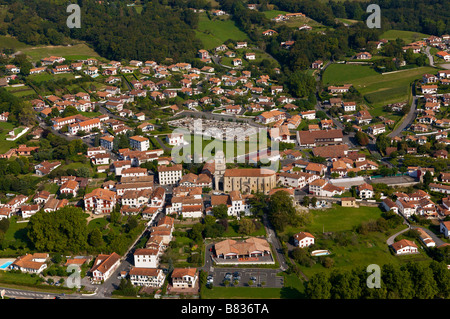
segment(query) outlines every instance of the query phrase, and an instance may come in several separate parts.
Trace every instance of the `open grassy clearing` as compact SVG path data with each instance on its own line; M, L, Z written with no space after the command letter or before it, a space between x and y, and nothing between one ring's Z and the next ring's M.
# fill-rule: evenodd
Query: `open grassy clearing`
M8 132L12 130L14 127L11 123L5 122L0 122L0 154L2 154L6 152L11 148L15 147L16 145L17 144L13 141L7 141L6 138L8 136Z
M22 42L21 42L14 37L7 35L3 35L1 36L0 37L0 48L5 48L19 50L27 49L33 47L31 46L26 44Z
M378 73L369 66L350 64L332 64L326 70L323 77L323 82L325 86L332 85L338 85L347 83L352 84L354 88L358 90L366 99L369 104L373 107L379 107L389 103L399 102L407 100L410 92L410 85L414 80L421 79L422 75L426 73L435 73L437 69L430 67L420 67L387 74L382 74Z
M45 57L52 56L62 56L68 60L72 60L85 59L91 57L95 58L99 58L99 55L95 51L85 44L81 43L82 44L78 44L70 46L44 46L28 47L21 50L22 52L26 54L30 57L32 61L36 62Z
M281 234L290 238L296 233L300 231L307 231L313 234L316 238L316 243L317 249L327 249L331 251L330 257L334 260L334 265L330 268L326 268L320 263L318 258L314 258L316 263L310 267L300 266L303 273L309 277L316 273L324 271L330 272L334 269L340 269L349 270L357 266L366 267L370 264L377 264L381 266L388 263L401 264L411 261L426 262L432 261L422 250L419 255L403 256L394 256L390 251L386 243L387 238L392 235L405 228L404 224L386 232L370 232L364 236L354 231L362 222L366 222L380 218L382 213L381 209L377 207L372 207L360 206L359 208L343 207L334 204L333 208L325 210L311 210L312 217L310 224L300 228L289 227ZM345 233L349 241L346 245L326 233L330 232L334 234Z
M222 44L229 39L237 41L243 41L248 40L247 34L239 29L235 24L233 20L231 20L229 16L219 17L215 17L211 16L211 21L208 17L206 13L202 12L203 13L199 13L199 19L198 30L196 30L196 34L197 38L201 40L204 46L204 49L212 49Z
M415 42L416 41L429 37L429 35L417 32L410 31L396 30L389 30L385 32L380 36L380 39L395 40L399 38L402 39L407 43Z

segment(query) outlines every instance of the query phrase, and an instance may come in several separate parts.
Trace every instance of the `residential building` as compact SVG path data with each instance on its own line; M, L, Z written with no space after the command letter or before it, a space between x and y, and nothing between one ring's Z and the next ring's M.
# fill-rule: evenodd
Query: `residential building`
M399 241L392 244L392 247L397 255L411 254L420 252L418 250L418 249L417 245L413 242L409 240L405 239L403 239Z
M171 276L173 289L174 288L192 288L196 287L198 278L198 272L196 268L175 268L173 271Z
M159 184L162 185L173 185L178 184L178 183L181 179L183 175L182 171L182 167L181 163L176 165L170 166L162 165L158 166L158 172Z
M311 234L307 232L299 232L293 236L294 241L294 245L301 248L310 247L308 246L314 245L315 241L315 237Z
M113 252L112 254L108 255L102 254L98 255L94 262L94 264L90 271L93 282L101 283L108 279L114 272L120 264L120 257L117 253Z
M141 286L159 288L164 284L165 276L162 269L150 268L132 267L129 272L128 276L129 275L131 283L136 286Z

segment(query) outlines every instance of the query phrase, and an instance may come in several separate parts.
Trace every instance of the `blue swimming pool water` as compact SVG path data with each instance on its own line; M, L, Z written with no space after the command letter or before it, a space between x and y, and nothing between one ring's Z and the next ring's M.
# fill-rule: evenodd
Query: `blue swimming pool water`
M0 265L0 269L4 270L5 269L14 262L10 261L8 262L7 262L1 266Z

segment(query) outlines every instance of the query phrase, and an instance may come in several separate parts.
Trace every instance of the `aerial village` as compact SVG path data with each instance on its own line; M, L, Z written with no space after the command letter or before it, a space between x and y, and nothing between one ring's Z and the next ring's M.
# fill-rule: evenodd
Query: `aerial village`
M23 224L30 223L36 214L47 214L74 207L83 211L91 224L98 220L108 220L113 229L113 215L131 228L131 219L144 226L133 244L120 252L105 249L108 253L66 256L65 265L83 266L86 271L82 286L95 292L109 280L129 279L132 285L159 296L167 294L198 294L202 271L211 286L247 285L278 287L283 285L277 273L296 261L291 252L296 249L310 249L309 257L333 258L333 250L318 244L330 230L320 227L299 226L277 234L284 246L279 248L278 238L266 235L274 224L258 214L254 203L283 192L298 214L320 214L330 210L354 212L368 210L399 217L402 233L415 228L419 236L383 243L384 247L393 258L403 255L426 254L423 249L444 248L450 244L450 174L448 162L450 120L448 116L450 93L440 93L450 82L450 69L426 73L416 82L413 106L406 101L384 105L382 114L374 115L353 98L354 83L327 85L320 94L327 97L307 108L285 88L250 64L258 54L244 40L198 52L198 68L189 63L172 63L169 56L163 64L152 61L106 61L102 58L68 60L61 56L43 56L24 77L19 67L13 64L14 57L3 53L5 76L0 79L0 86L7 90L29 85L27 79L70 77L66 90L58 89L51 93L26 100L32 113L26 123L6 112L0 113L2 135L1 170L14 176L1 189L0 219ZM174 158L175 150L193 145L195 136L217 140L225 144L240 141L248 147L249 135L262 132L268 148L242 154L245 161L237 163L224 149L207 156L199 153L200 161L194 162L194 152L184 161ZM19 271L47 278L55 261L48 252L35 250L7 260L4 271ZM439 59L450 62L450 35L434 36L408 44L404 49L419 53L427 47L435 48ZM200 251L190 235L198 224L204 225L200 238L204 243ZM316 74L322 72L330 62L317 60L309 68ZM372 59L370 52L360 52L351 59L357 62ZM240 128L246 134L227 139L227 131ZM223 223L240 231L230 236L224 236ZM274 21L283 22L302 14L275 16ZM405 119L400 123L385 114L405 115ZM277 164L276 169L264 168L263 161ZM292 41L279 44L287 50L293 45ZM225 67L219 61L229 59L232 65ZM268 29L263 35L269 37L277 32ZM384 40L375 44L380 48L389 41ZM246 220L251 222L249 231L245 231ZM24 246L11 248L25 253ZM100 229L103 235L108 234L106 226ZM250 271L256 266L266 265L257 271ZM201 120L201 130L193 124ZM298 29L309 32L306 24ZM227 14L219 9L213 15ZM52 280L51 285L64 285ZM274 74L283 72L275 67Z

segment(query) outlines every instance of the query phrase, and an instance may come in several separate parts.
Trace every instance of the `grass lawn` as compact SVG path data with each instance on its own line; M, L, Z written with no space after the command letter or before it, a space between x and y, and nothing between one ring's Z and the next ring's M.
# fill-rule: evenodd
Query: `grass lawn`
M239 225L237 221L233 221L229 222L227 231L222 235L225 237L237 237L242 236L242 235L238 233L239 227ZM264 236L266 235L265 229L262 224L260 224L260 228L249 235L253 237Z
M312 215L313 215L311 224L307 226L309 232L316 233L320 233L324 230L325 232L348 231L361 224L361 222L367 221L381 217L382 210L377 207L372 207L362 206L358 208L335 206L333 208L325 210L311 210Z
M26 235L26 230L25 228L27 227L28 223L24 222L22 223L18 223L16 217L12 217L10 220L10 225L5 235L5 236L4 240L9 241L20 239L20 240L27 241L28 239Z
M60 186L58 184L54 183L45 183L44 190L45 190L52 194L56 194L58 191Z
M421 33L411 31L395 30L389 30L380 35L380 39L395 40L399 38L404 40L407 44L416 41L429 37L429 35Z
M229 18L229 16L221 17L212 17L212 20L209 20L208 16L204 13L199 13L199 19L198 30L196 30L196 34L197 38L201 40L204 46L204 49L212 49L222 44L229 39L240 41L248 40L248 37L246 33L242 31L236 26L234 21Z
M361 206L358 208L342 207L335 205L333 208L321 211L319 210L311 210L312 217L310 223L301 229L289 227L282 233L290 237L299 231L307 231L313 234L316 238L316 243L317 249L326 249L330 250L334 265L330 268L324 268L317 257L313 258L316 262L312 267L299 266L305 275L309 277L316 273L324 271L330 272L334 269L338 269L349 270L355 267L366 267L371 264L376 264L381 266L388 263L397 264L403 264L409 261L428 262L432 260L422 250L419 255L403 256L394 256L390 251L386 241L390 236L405 228L404 224L399 226L386 232L370 232L364 235L352 231L363 222L378 219L381 215L382 211L377 207L369 207ZM337 234L343 232L348 236L349 240L346 245L336 239L323 234L323 231Z
M102 229L107 225L109 224L109 222L106 218L102 217L104 218L97 218L90 221L88 225L88 230L89 232L94 229L97 228L101 230ZM105 234L109 231L108 230L104 230Z
M277 16L281 14L282 15L284 15L290 12L285 11L275 10L270 10L266 11L263 11L263 14L269 19L275 18Z
M379 107L387 104L396 102L407 101L410 90L410 85L414 80L422 78L422 75L426 73L435 73L435 69L430 67L420 67L383 75L377 72L368 66L345 64L332 64L326 70L323 77L323 82L325 86L332 85L338 85L348 83L353 85L366 99L369 104L373 107Z
M30 95L36 94L36 93L33 89L28 86L24 85L26 86L12 87L6 87L5 89L17 97L29 96Z
M8 134L8 132L12 130L14 127L11 123L5 122L0 122L0 131L1 129L0 136L0 154L2 154L6 152L11 148L15 147L16 143L13 141L7 141L6 138Z

